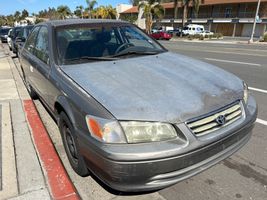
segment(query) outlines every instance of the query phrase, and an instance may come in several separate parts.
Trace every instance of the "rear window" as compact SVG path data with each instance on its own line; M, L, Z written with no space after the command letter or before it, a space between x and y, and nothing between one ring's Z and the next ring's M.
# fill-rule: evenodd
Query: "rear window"
M0 29L0 34L3 35L7 35L9 30L11 29Z

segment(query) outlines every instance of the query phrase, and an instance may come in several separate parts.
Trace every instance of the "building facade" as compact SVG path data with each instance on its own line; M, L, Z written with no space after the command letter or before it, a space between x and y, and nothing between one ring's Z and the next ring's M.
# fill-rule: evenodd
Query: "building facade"
M226 36L250 36L253 24L256 11L257 5L258 0L201 0L199 10L196 14L192 5L189 5L188 11L187 22L189 24L200 24L205 25L206 29L214 32L221 33ZM178 16L176 20L174 17L174 13L175 5L172 1L171 3L163 3L162 5L165 9L165 14L162 19L155 20L155 25L165 26L180 27L182 26L182 22L183 8L181 2L177 6ZM255 32L255 36L261 36L266 31L267 17L267 0L261 0L259 15L257 19L257 24ZM119 14L123 15L138 15L138 6L134 6L123 12Z

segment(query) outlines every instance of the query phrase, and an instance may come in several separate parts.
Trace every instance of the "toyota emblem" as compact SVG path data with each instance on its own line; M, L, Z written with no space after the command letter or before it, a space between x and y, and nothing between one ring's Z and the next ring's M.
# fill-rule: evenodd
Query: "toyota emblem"
M224 115L219 115L216 119L217 124L220 125L224 125L226 121L226 119Z

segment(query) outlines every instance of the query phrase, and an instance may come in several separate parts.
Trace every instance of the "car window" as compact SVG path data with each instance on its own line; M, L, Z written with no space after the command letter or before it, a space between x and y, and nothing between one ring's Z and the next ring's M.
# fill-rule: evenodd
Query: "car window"
M7 35L9 30L10 29L0 29L0 34L3 35Z
M144 42L146 39L142 33L141 35L138 31L138 29L134 29L129 26L127 26L119 28L121 29L121 33L124 34L126 42L129 43L134 44L132 45L137 46L144 47L153 48L153 46L151 42ZM159 33L163 31L158 32Z
M14 37L16 38L19 34L21 32L22 28L17 28L19 29L15 29Z
M34 53L34 48L37 35L40 27L38 26L39 27L35 27L29 36L25 44L25 50L26 48L29 52Z
M37 40L36 38L35 53L34 51L35 56L45 63L48 64L49 60L48 40L48 31L47 27L43 26L44 27L41 27L38 33Z

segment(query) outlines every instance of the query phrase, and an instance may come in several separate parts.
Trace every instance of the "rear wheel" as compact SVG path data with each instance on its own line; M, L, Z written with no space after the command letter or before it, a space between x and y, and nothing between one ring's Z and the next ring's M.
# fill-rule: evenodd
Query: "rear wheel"
M73 169L77 174L81 176L85 176L89 174L89 172L86 165L84 160L79 151L77 139L77 137L75 134L73 126L66 114L63 112L61 112L60 115L59 123L59 127L64 147L69 161Z

